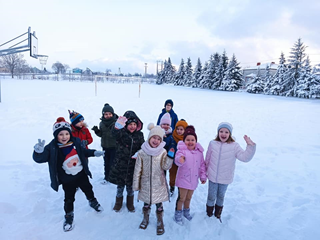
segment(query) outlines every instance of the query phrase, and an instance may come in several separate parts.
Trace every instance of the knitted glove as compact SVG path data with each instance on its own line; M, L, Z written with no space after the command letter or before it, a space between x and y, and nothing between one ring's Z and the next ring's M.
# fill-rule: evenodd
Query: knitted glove
M100 151L96 150L94 153L94 156L98 157L103 156L104 156L105 151Z
M98 132L99 130L100 129L96 126L93 126L92 129L94 132Z
M45 140L38 139L38 143L36 145L35 143L34 150L34 151L38 153L42 153L44 150Z
M122 129L124 127L127 120L127 118L123 116L120 116L117 120L115 124L115 128L118 129Z
M171 148L168 152L167 156L168 154L168 157L173 158L175 153L174 148Z
M87 144L88 146L88 141L86 140L82 140L81 142L81 146L84 148L86 148Z

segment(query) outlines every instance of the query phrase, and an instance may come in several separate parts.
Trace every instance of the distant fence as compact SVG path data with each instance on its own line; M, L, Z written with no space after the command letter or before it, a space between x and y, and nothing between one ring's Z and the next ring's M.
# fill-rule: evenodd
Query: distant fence
M25 74L14 75L15 80L16 79L27 79L31 80L38 79L43 80L64 81L90 81L95 82L93 81L102 82L123 83L156 83L156 78L132 77L116 76L94 75L75 74L73 73L59 74L27 73ZM11 74L7 74L1 73L0 78L4 79L5 78L11 77Z

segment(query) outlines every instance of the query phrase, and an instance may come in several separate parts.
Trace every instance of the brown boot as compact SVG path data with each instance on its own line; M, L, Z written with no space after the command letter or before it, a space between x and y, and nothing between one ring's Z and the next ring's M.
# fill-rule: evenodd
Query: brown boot
M214 206L210 206L206 205L206 211L208 216L210 217L214 216L213 215Z
M123 197L116 197L116 201L114 206L113 209L114 211L119 212L121 210L123 202Z
M133 204L134 200L134 195L132 196L127 196L127 203L126 201L127 208L129 211L130 212L135 212L135 208Z
M161 235L164 234L165 231L163 221L163 212L156 212L157 220L157 235Z
M150 208L146 207L143 207L143 213L144 217L141 223L140 224L139 228L142 229L146 229L149 223L149 220Z
M214 214L216 218L217 218L221 221L219 222L223 222L221 220L221 215L223 207L224 206L221 206L215 205L215 210Z

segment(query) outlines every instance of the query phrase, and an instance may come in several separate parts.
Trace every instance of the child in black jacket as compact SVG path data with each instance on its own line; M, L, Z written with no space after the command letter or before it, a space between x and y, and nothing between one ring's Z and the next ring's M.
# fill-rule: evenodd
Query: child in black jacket
M40 139L34 147L33 158L36 163L48 163L52 188L57 192L60 184L61 184L65 193L64 205L65 215L65 221L63 227L64 231L69 231L73 229L73 220L74 216L73 212L74 208L75 194L78 187L84 192L89 202L89 205L98 212L104 211L94 196L91 183L88 178L88 175L92 177L88 167L88 157L97 156L95 157L103 156L104 152L100 151L92 150L82 147L80 139L72 136L70 124L62 117L59 117L53 127L53 131L54 139L49 144L45 146L45 141Z

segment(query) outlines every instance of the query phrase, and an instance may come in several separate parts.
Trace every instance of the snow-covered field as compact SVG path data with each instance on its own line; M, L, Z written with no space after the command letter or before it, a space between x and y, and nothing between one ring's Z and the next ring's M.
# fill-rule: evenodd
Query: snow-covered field
M94 82L80 82L28 80L13 80L9 79L1 79L0 130L1 135L0 144L0 238L5 240L22 239L78 239L244 239L288 239L292 240L305 239L320 239L320 203L320 162L320 101L250 94L243 92L224 92L165 85L142 84L139 98L139 84L99 83L96 97ZM111 104L119 116L127 110L134 110L144 123L145 138L148 133L147 124L156 121L166 99L173 99L175 112L189 123L195 126L199 141L206 150L210 140L215 137L217 125L224 120L233 124L235 137L242 147L245 148L244 133L257 143L257 153L250 163L237 162L234 182L228 187L221 224L216 218L207 218L205 210L208 184L198 186L191 202L191 210L194 214L193 220L180 226L173 221L176 193L171 202L164 202L165 235L156 237L156 222L155 209L154 205L147 230L139 230L138 226L142 219L142 202L135 202L136 213L129 213L124 207L119 214L112 211L116 189L115 185L100 185L103 175L103 157L89 159L89 166L93 175L92 183L97 198L105 210L102 214L97 214L89 207L84 195L81 191L76 192L75 211L75 228L69 233L62 232L63 216L63 189L57 193L50 188L49 174L47 164L37 164L32 159L33 147L39 138L45 139L47 144L52 138L52 126L58 116L62 116L69 120L68 109L80 112L89 126L98 125L104 103ZM101 150L100 139L91 131L94 141L89 147Z

